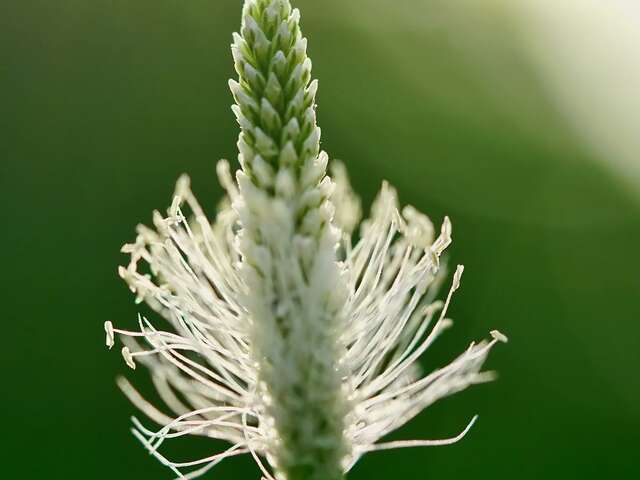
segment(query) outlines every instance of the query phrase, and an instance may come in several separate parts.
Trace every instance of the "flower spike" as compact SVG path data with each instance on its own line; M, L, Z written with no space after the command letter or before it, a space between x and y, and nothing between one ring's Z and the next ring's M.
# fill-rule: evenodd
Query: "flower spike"
M136 241L121 248L131 261L117 270L139 302L144 302L162 318L161 327L139 315L136 330L117 329L110 321L104 324L106 346L111 349L119 338L123 359L130 368L146 367L165 411L146 401L127 379L119 378L117 384L133 404L161 428L150 428L134 417L132 431L148 452L180 478L199 478L228 457L251 454L265 480L341 480L364 453L395 448L446 445L462 440L477 417L458 435L450 439L379 442L440 398L493 379L493 373L480 371L491 347L508 339L495 329L489 341L474 342L452 362L423 375L418 360L453 323L446 315L454 293L461 287L462 265L457 267L445 302L435 299L447 273L441 257L453 239L450 218L444 218L438 237L430 219L411 206L399 209L397 192L385 182L366 221L361 222L360 201L351 188L344 164L331 162L332 179L327 174L329 156L320 150L321 131L317 125L315 98L318 88L307 53L307 42L300 30L300 13L286 0L245 0L240 33L233 36L232 54L238 78L228 83L236 103L232 109L241 130L238 142L240 168L233 177L228 161L218 162L218 178L227 194L211 222L192 192L188 176L180 177L166 215L154 211L152 228L138 225ZM174 462L162 454L165 443L186 436L197 436L227 441L231 446L200 459ZM359 224L358 242L351 243Z

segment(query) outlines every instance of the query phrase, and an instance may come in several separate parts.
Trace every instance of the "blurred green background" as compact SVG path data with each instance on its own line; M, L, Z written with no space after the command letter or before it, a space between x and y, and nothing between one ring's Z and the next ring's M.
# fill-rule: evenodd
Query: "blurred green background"
M636 478L639 433L640 261L640 204L638 198L574 132L546 90L538 70L521 48L517 27L494 2L469 4L439 0L299 0L316 78L320 78L319 121L323 131L323 148L347 164L355 187L368 205L385 178L398 188L402 200L428 213L436 223L449 214L455 227L451 261L466 264L464 283L450 310L457 326L430 350L423 361L428 368L442 364L494 327L508 334L512 342L495 350L488 365L501 373L498 382L470 389L427 410L392 438L439 438L457 433L476 412L481 418L465 440L452 447L384 452L364 457L351 473L349 479L432 478ZM139 309L116 273L116 266L126 261L119 246L134 237L134 225L150 221L152 209L168 207L175 179L183 172L191 174L196 192L212 214L221 192L213 171L218 158L236 159L236 129L226 82L233 74L229 43L240 22L240 0L8 0L0 6L0 162L3 335L1 405L3 416L2 478L171 479L171 473L150 457L128 432L130 415L136 413L112 381L120 372L144 385L145 371L129 372L118 353L104 349L103 321L133 326ZM260 478L249 456L226 461L205 478ZM220 449L216 442L200 440L175 444L166 452L176 459L191 459Z

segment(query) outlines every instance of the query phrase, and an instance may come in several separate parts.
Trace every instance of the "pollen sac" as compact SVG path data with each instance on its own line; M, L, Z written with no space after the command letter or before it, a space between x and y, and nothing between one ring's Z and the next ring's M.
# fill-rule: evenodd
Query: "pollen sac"
M105 342L107 347L110 349L114 346L115 342L114 337L114 332L112 322L108 321L106 321L104 325L105 332L106 336L106 340Z
M502 343L508 343L508 337L501 333L500 331L496 330L492 330L490 333L492 337L493 338L498 341Z
M125 362L132 370L136 370L136 365L133 359L133 357L128 347L123 347L121 351L122 356L125 361Z

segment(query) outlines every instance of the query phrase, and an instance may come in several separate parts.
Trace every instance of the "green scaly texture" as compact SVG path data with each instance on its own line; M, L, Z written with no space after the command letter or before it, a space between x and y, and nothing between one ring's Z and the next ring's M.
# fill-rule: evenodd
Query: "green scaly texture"
M235 35L232 50L239 82L231 81L230 86L237 104L232 107L242 130L238 144L242 170L255 188L273 198L284 199L293 213L294 237L310 240L307 259L299 259L304 273L313 271L313 260L320 257L321 243L329 236L330 222L317 212L328 197L319 184L325 176L326 165L319 161L320 129L316 125L315 100L317 81L311 81L311 63L306 54L307 43L300 31L298 10L293 10L288 0L245 0L241 33ZM291 314L280 314L275 306L269 314L260 306L253 313L257 322L266 322L273 317L278 333L274 349L261 338L254 338L257 358L261 365L261 381L265 384L273 406L266 408L273 419L279 442L269 448L270 462L275 466L277 477L289 480L339 480L344 477L342 463L348 452L344 438L345 403L341 393L341 379L332 360L339 357L331 326L339 314L339 307L330 307L320 317L310 313L303 298L296 297L296 288L282 279L256 267L260 281L252 287L252 295L272 298L274 303L285 300L295 307ZM274 262L282 261L283 244L295 246L292 236L275 247L262 228L269 218L255 217L250 206L245 211L247 220L243 225L245 242L240 245L246 264L257 264L253 252L264 249L270 251ZM296 256L293 246L288 256ZM275 348L279 355L269 357Z
M302 166L310 159L315 159L319 153L320 130L316 125L315 102L317 82L311 82L311 62L306 53L307 41L302 36L299 25L299 11L292 9L288 0L247 0L244 7L241 35L235 35L232 50L239 82L230 81L231 90L237 103L233 108L242 130L238 146L244 160L242 168L259 188L273 189L274 172L282 168L293 167L293 173L299 173Z

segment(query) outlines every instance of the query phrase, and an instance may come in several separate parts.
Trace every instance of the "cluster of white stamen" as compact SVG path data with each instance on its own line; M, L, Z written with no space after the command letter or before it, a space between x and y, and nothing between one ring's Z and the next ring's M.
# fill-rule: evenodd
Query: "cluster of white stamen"
M214 226L208 223L183 177L168 216L154 215L157 232L141 226L136 242L123 248L133 259L120 273L140 299L146 301L168 321L174 332L156 330L146 318L138 317L139 331L116 330L110 322L105 322L106 344L111 349L116 334L125 342L121 355L132 369L138 362L149 368L158 393L172 413L166 415L144 400L127 380L119 379L120 387L140 410L165 427L153 433L134 420L134 432L152 454L180 476L180 468L197 467L187 478L202 474L225 458L246 453L266 457L276 432L262 410L269 399L257 398L258 366L250 360L250 335L238 301L246 296L246 288L238 276L240 265L234 238L237 217L232 210L222 209ZM343 356L334 361L347 371L343 386L351 405L345 434L351 450L343 465L345 472L366 452L391 448L442 445L458 441L468 430L453 439L376 443L386 434L398 428L438 399L494 377L490 372L479 371L492 345L508 340L499 332L491 331L492 341L471 344L456 360L421 378L417 361L438 336L453 323L445 316L453 293L459 288L463 267L458 267L445 303L434 300L442 276L439 258L451 241L451 224L446 218L439 237L433 241L433 229L425 217L406 207L404 216L398 211L395 192L385 184L373 208L373 217L363 223L361 240L352 248L347 248L342 266L347 275L348 298L343 311ZM227 440L233 445L229 450L194 462L171 462L157 451L164 441L189 434ZM183 213L183 200L190 207L194 218L188 223ZM228 185L226 162L221 164L222 183ZM139 272L143 260L153 274ZM262 466L266 479L272 475Z
M395 442L388 444L375 444L379 439L402 425L438 399L461 390L472 384L491 380L492 373L480 373L480 369L491 347L498 341L506 341L506 337L494 331L492 342L472 343L467 350L450 364L423 377L418 374L417 361L438 336L453 323L446 316L453 293L459 288L463 267L459 266L454 275L453 284L444 304L434 299L441 276L440 257L451 241L451 225L447 217L443 223L440 236L433 241L433 227L427 218L412 208L405 208L402 215L398 212L396 193L385 184L374 206L372 219L364 223L362 240L347 254L346 265L350 280L349 285L350 295L346 307L348 322L345 341L348 346L345 362L350 366L350 379L356 401L349 436L353 447L351 465L363 454L369 451L406 446L447 444L442 441Z
M154 212L154 230L140 225L135 243L122 247L132 260L118 271L135 295L164 318L167 330L158 330L149 320L139 315L137 331L115 329L111 322L105 322L106 345L113 348L116 335L123 341L122 356L130 369L139 364L148 368L154 385L168 413L146 401L125 378L118 379L119 386L135 405L162 428L153 431L134 418L133 433L157 459L181 477L195 479L228 457L251 453L266 480L339 479L366 452L394 448L453 444L465 435L476 417L459 436L448 439L377 443L438 399L494 377L480 369L491 347L507 337L492 330L492 341L473 343L450 364L421 376L418 359L453 322L446 316L453 293L459 288L463 267L457 268L445 303L434 299L445 274L439 259L451 242L451 224L446 217L437 239L431 221L411 206L399 211L396 192L385 183L373 206L370 218L361 224L358 243L352 245L351 236L360 220L360 203L351 188L343 165L333 165L334 181L325 176L328 157L318 149L319 135L313 110L316 83L310 84L310 66L298 25L299 14L284 0L246 0L242 36L235 36L234 56L242 81L231 86L239 106L234 109L242 128L240 143L242 170L233 181L227 162L219 162L218 174L227 194L212 225L191 191L187 177L179 178L173 202L165 215ZM165 441L195 435L229 441L231 448L194 461L173 462L159 452Z

